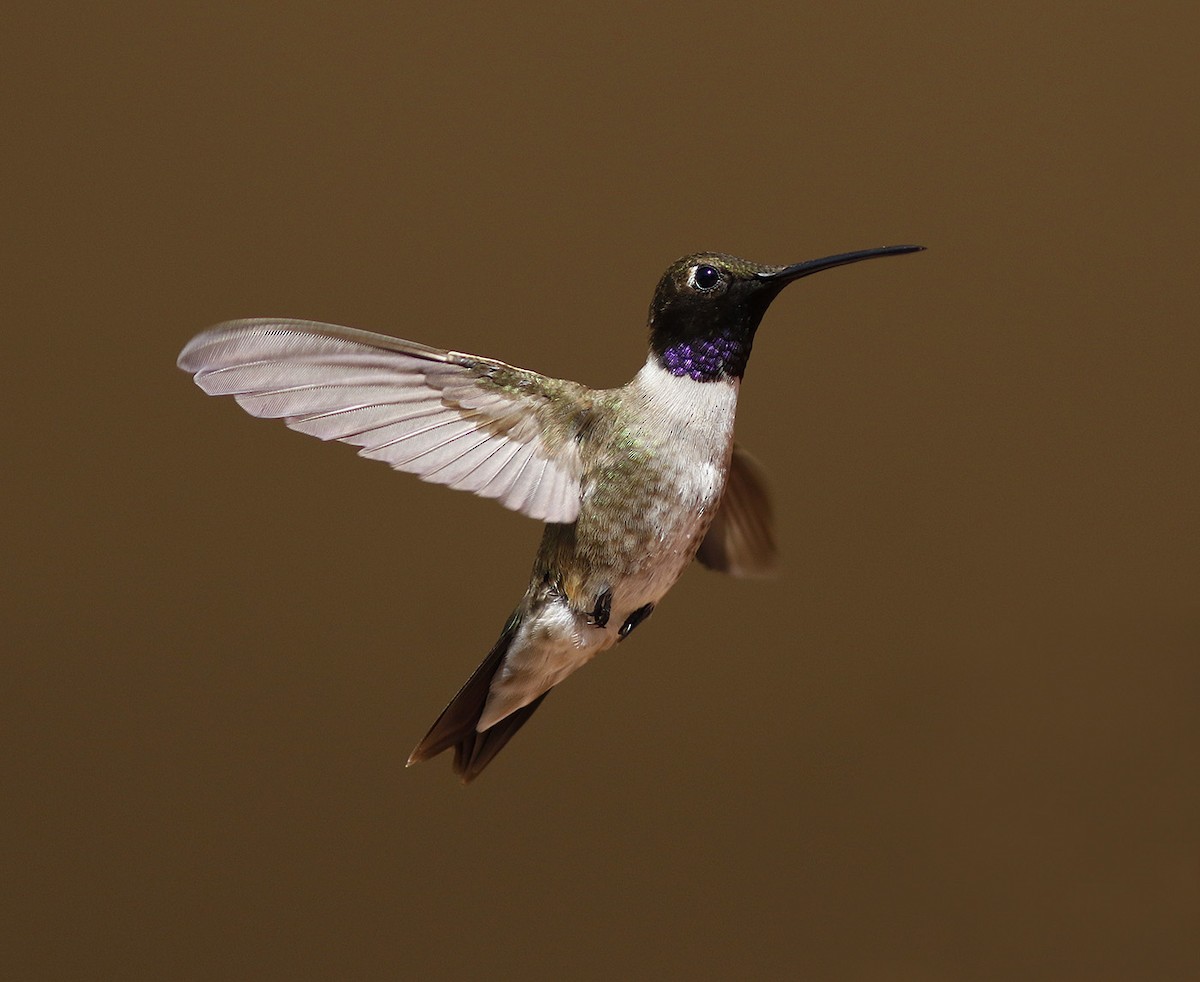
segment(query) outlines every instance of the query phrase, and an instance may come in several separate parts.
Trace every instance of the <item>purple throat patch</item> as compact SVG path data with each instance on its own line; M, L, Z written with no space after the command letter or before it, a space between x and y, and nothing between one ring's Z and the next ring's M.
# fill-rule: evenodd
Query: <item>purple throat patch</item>
M697 381L714 381L725 375L741 376L744 371L747 353L744 341L723 333L714 337L692 339L674 344L663 351L661 357L662 364L673 376L688 376Z

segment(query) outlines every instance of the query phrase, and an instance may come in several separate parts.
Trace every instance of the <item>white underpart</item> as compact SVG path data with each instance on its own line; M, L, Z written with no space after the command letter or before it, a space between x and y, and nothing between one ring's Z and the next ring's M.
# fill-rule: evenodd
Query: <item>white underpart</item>
M738 379L704 383L668 373L651 357L631 384L631 398L644 400L648 432L654 434L660 445L656 457L675 493L643 503L642 520L653 529L641 566L613 588L613 601L608 627L601 629L589 624L586 614L572 610L566 602L550 604L523 622L494 681L477 727L480 732L532 701L618 641L618 632L631 613L647 604L657 604L677 580L692 558L719 502L732 449L734 418L739 387ZM589 506L585 495L582 511Z
M564 601L548 604L534 617L527 618L521 625L500 668L492 682L484 710L476 727L477 731L484 731L511 713L526 705L563 680L597 653L615 642L615 637L604 643L609 632L588 625L586 616L571 609Z
M621 607L622 618L647 603L657 603L674 584L693 557L723 491L731 452L739 379L700 383L688 377L671 375L651 357L633 382L647 396L651 429L661 439L660 466L670 467L664 475L676 494L650 501L645 513L649 523L657 532L657 539L647 557L643 572L626 580L614 600L613 620Z

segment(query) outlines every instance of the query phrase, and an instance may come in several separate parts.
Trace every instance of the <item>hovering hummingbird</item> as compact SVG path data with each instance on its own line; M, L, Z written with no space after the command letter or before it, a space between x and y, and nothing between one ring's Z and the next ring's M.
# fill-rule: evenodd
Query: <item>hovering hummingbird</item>
M183 349L177 362L208 395L230 395L253 416L282 419L294 430L362 447L358 453L429 481L473 492L546 524L528 588L487 656L411 753L409 765L455 748L454 769L465 784L477 776L521 727L552 688L598 653L623 640L648 616L694 557L710 568L743 577L768 572L775 558L768 494L758 465L734 443L734 419L739 389L757 328L768 306L787 284L813 273L866 259L921 251L921 246L899 245L847 253L787 266L766 266L718 253L692 254L672 264L657 286L649 312L649 353L645 364L629 384L599 391L484 358L345 327L297 320L252 319L224 323L198 335Z

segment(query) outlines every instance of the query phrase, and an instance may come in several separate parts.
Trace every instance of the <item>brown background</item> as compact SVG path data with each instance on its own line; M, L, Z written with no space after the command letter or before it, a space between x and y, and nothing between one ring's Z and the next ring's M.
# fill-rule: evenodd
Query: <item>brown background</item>
M6 453L4 726L5 977L60 979L796 977L843 979L1186 979L1200 971L1198 414L1197 25L1184 4L523 4L485 11L393 3L138 5L7 17L4 208ZM405 772L404 756L489 645L522 590L539 529L494 504L421 483L203 397L172 363L196 330L224 318L269 313L325 319L483 353L599 386L621 383L642 363L644 312L659 272L679 254L707 247L780 263L899 240L927 244L928 253L826 273L788 291L767 317L747 378L738 435L773 472L786 566L778 580L747 584L692 570L639 636L564 685L479 783L462 792L442 760Z

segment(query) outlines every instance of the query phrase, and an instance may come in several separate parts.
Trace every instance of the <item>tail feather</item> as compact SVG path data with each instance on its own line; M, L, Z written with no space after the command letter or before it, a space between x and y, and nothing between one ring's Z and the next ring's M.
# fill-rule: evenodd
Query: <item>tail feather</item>
M509 620L496 643L483 661L442 712L408 759L408 766L434 757L452 747L455 751L454 770L465 784L475 779L532 714L547 693L512 713L481 733L476 727L484 709L492 680L501 665L519 626L521 619L519 610Z
M532 702L510 714L485 731L479 732L472 727L455 746L454 772L462 778L464 784L469 782L481 772L532 714L548 693L544 693Z

